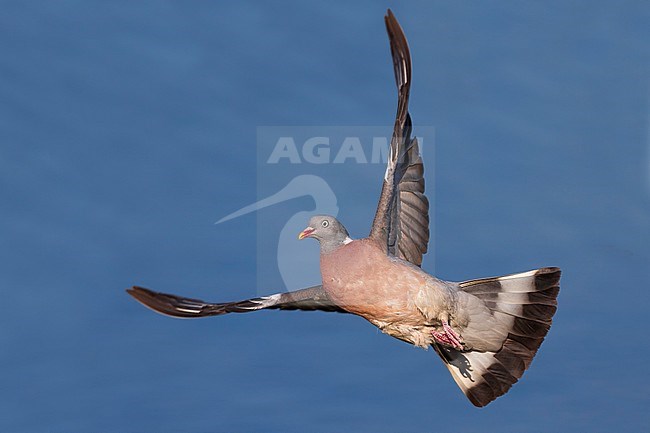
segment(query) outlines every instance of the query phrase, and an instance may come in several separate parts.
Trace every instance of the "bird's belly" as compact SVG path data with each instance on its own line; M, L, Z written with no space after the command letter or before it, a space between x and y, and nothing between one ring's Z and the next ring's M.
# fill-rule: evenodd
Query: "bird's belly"
M418 323L400 322L385 322L372 320L368 320L380 329L384 333L398 339L422 348L428 348L434 341L432 332L434 328L430 325L423 324L422 322Z

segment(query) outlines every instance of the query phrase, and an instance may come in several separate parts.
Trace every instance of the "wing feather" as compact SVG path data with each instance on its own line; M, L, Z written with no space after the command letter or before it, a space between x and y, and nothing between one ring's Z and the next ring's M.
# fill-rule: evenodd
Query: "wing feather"
M175 295L156 292L142 287L135 286L126 290L130 295L145 306L161 314L181 318L191 318L221 315L229 313L241 313L267 309L294 310L312 311L316 310L332 312L346 312L331 301L321 285L295 291L233 302L221 303L211 303L196 299L182 297Z
M425 195L424 168L417 139L411 137L412 124L408 109L408 104L411 80L411 58L407 40L398 22L389 9L385 19L390 42L398 94L398 105L393 134L391 140L388 162L381 193L370 236L386 249L387 254L393 255L420 266L422 262L422 256L427 252L429 237L429 202Z

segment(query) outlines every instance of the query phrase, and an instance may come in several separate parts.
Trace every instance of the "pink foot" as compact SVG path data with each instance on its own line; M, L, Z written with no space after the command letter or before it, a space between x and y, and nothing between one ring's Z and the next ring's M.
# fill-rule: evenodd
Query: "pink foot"
M443 322L442 324L443 328L443 332L439 332L435 330L432 331L432 334L435 340L440 343L461 350L463 349L463 345L461 341L460 337L448 324Z

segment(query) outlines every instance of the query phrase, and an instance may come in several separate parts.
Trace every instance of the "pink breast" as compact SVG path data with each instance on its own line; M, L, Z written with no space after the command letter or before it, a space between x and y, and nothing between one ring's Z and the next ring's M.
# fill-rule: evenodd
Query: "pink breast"
M405 315L411 314L412 307L408 297L426 282L411 267L389 259L381 249L368 239L362 239L350 243L329 254L321 256L321 270L324 288L333 301L347 310L372 320L396 320Z

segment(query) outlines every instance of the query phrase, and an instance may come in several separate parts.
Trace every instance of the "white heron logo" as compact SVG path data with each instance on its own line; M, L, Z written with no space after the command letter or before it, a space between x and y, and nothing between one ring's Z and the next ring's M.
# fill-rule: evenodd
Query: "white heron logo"
M316 175L304 174L295 177L284 187L278 192L240 209L220 219L216 224L222 223L265 208L297 198L306 196L313 197L315 209L297 212L288 219L280 232L277 244L277 264L280 275L287 290L294 290L312 285L317 281L320 274L319 261L310 256L314 254L314 245L298 241L296 236L305 226L310 217L316 214L328 214L336 217L338 213L337 198L329 184L322 178Z

